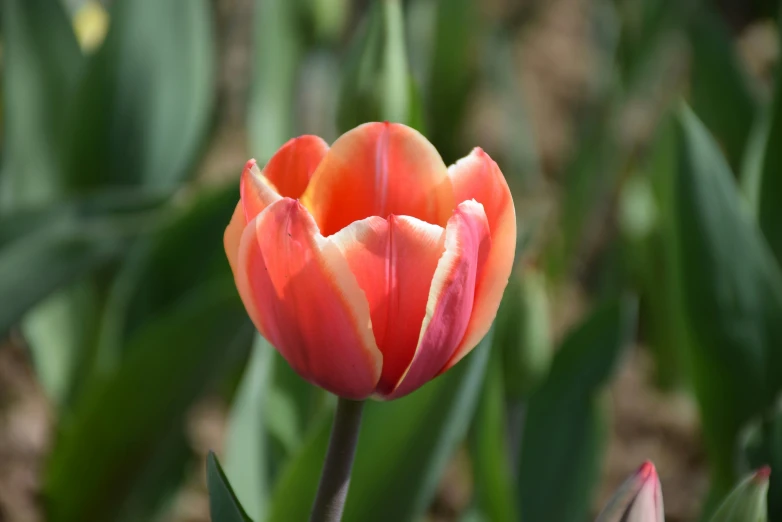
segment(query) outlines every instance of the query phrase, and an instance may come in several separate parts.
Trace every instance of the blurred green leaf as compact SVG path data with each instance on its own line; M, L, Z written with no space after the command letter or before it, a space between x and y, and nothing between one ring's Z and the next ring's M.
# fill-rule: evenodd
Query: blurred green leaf
M232 406L228 423L228 430L226 446L226 465L227 473L232 479L236 496L240 499L251 517L256 520L264 520L269 494L270 485L267 436L265 430L264 419L268 414L267 410L268 394L271 384L274 349L262 336L256 335L252 353Z
M48 224L4 246L0 252L0 293L5 303L0 312L0 333L4 333L38 302L59 288L75 280L119 255L126 248L127 233L109 219L88 221L68 220Z
M487 520L495 522L516 522L518 518L511 467L515 465L509 452L506 438L508 432L506 423L510 420L505 417L506 410L504 398L502 354L496 345L492 349L489 365L475 419L472 424L471 451L475 484L476 506L481 515Z
M227 478L215 456L211 451L207 458L207 483L209 492L210 504L210 514L212 522L252 522L252 520L244 511Z
M507 130L506 136L502 136L502 153L505 159L503 169L512 192L516 193L540 186L542 173L539 157L539 151L532 127L532 123L524 98L520 93L524 92L520 80L521 72L518 65L519 61L515 46L514 36L500 32L488 40L484 45L484 65L486 78L491 89L491 95L499 100L498 105L503 108L504 116L501 126ZM455 137L459 130L455 128L450 131ZM463 156L465 151L461 150L456 158Z
M513 399L527 399L532 391L545 379L554 353L550 337L549 306L545 279L542 273L531 267L526 267L519 273L512 273L497 315L494 338L494 350L500 353L503 360L502 369L506 394Z
M175 498L195 458L194 453L188 442L188 435L180 426L176 426L167 433L161 435L149 457L141 464L136 481L125 496L119 509L120 514L116 522L136 522L142 520L151 520Z
M657 228L638 246L642 275L642 327L643 337L649 344L655 359L655 376L657 384L665 390L686 383L686 368L687 340L681 291L682 286L678 262L677 224L673 210L675 194L674 187L677 174L677 138L674 117L670 113L665 115L659 126L646 163L642 169L651 182L657 204L656 216Z
M37 374L50 400L59 406L66 407L74 389L74 385L89 353L87 345L94 343L99 305L96 284L86 275L123 254L130 239L152 229L158 218L163 199L158 193L101 191L90 197L29 206L6 215L0 222L0 258L27 250L30 261L18 259L22 267L7 273L9 284L18 285L19 298L4 312L14 314L17 318L2 319L16 322L24 311L21 323L23 334L32 352ZM66 255L57 254L64 249Z
M600 394L607 384L620 356L634 329L636 310L635 302L628 299L604 305L597 310L579 327L569 334L555 355L548 379L532 396L529 402L521 446L518 491L522 520L555 520L559 522L583 521L591 509L591 500L602 460L601 456L605 445L606 428L599 407Z
M445 160L449 164L466 154L461 150L458 137L467 108L468 97L477 79L477 66L480 55L478 47L481 34L481 23L476 3L471 0L436 0L436 19L434 31L434 42L427 84L426 108L431 140Z
M40 300L33 309L25 315L21 324L22 333L30 349L37 379L42 385L48 399L63 410L67 409L77 386L79 377L89 356L89 344L93 342L97 324L98 295L96 286L86 275ZM92 268L97 268L106 263L101 263Z
M752 473L739 483L725 499L712 517L710 522L764 522L768 520L766 504L767 493L769 488L769 469L767 468Z
M273 491L269 514L265 520L272 522L279 520L307 520L315 497L325 455L327 450L332 422L323 418L311 431L302 446L300 452L290 459L282 471ZM350 484L356 486L355 472ZM353 493L349 490L349 496Z
M562 225L563 253L566 271L568 275L575 264L582 262L584 256L580 255L587 242L594 234L595 224L599 222L606 207L600 203L605 202L616 185L623 155L627 153L621 149L614 131L619 105L614 100L595 110L594 114L583 123L583 128L576 140L577 148L564 171L565 189L562 206Z
M296 81L302 54L302 43L299 36L297 1L255 0L253 54L253 75L250 90L247 125L249 137L250 152L262 165L294 134L294 125Z
M62 430L50 458L46 475L46 490L50 519L55 522L112 520L119 517L118 511L165 433L182 425L187 408L218 373L232 351L245 347L251 330L242 304L236 293L232 278L220 277L202 283L194 287L166 312L159 314L131 337L124 363L110 374L96 377L86 384L80 401L75 405L73 414L64 419ZM73 470L79 470L79 481L73 481Z
M212 277L230 275L230 269L222 245L223 234L239 198L238 189L234 183L224 187L203 191L193 202L173 210L169 221L156 232L137 244L127 257L113 281L102 317L96 364L101 371L109 371L122 360L128 347L127 340L140 328L175 305L188 291L199 283Z
M4 150L2 179L0 185L0 206L4 209L15 209L22 205L48 202L55 196L62 183L57 160L58 140L63 124L63 117L79 75L83 59L68 17L60 0L6 0L2 6L3 59L3 130Z
M423 122L421 101L408 67L402 0L385 0L372 3L363 25L353 41L347 61L340 97L338 113L338 127L340 132L344 132L363 123L371 121L387 121L403 123L422 131Z
M104 44L90 59L70 109L63 135L62 153L68 188L74 191L86 191L104 185L128 185L139 184L170 189L180 181L194 174L194 163L211 119L215 85L215 47L211 15L212 9L209 0L115 0L110 9L111 24Z
M770 112L767 137L765 143L765 151L762 163L761 177L758 195L758 217L761 228L779 264L782 265L782 148L779 144L782 144L782 68L778 68L775 93Z
M684 107L679 118L680 146L674 210L685 315L691 341L690 360L695 388L701 408L704 437L712 468L713 485L712 500L726 495L736 478L733 459L738 431L746 421L769 406L782 382L782 355L778 349L782 342L782 276L759 231L742 205L736 184L729 167L706 129L692 112Z
M370 402L365 406L355 465L343 520L347 522L372 520L379 522L387 521L416 520L423 514L431 501L448 460L464 437L476 407L486 367L491 340L487 337L467 358L447 373L408 396L391 402ZM308 516L328 442L330 421L314 428L299 454L288 465L274 491L268 520L305 520Z
M772 471L770 478L767 500L767 506L768 520L772 522L782 522L782 479L778 470L782 470L782 415L777 411L772 415L766 415L761 419L747 426L743 435L742 450L745 464L752 469L758 469L769 465Z
M692 61L690 95L690 101L693 110L714 135L724 151L730 165L737 172L742 160L757 109L757 102L746 72L741 65L728 30L717 16L705 7L691 17L688 34L692 49Z
M771 120L771 111L761 110L756 117L749 136L740 171L740 185L748 204L749 209L753 217L757 218L765 155L769 135Z

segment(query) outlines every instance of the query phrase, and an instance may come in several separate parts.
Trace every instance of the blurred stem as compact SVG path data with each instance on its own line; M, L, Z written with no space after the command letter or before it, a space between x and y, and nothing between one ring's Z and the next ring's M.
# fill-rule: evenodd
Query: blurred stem
M310 522L340 522L350 482L350 477L356 449L364 402L339 398L336 410L327 453L317 493L310 518Z

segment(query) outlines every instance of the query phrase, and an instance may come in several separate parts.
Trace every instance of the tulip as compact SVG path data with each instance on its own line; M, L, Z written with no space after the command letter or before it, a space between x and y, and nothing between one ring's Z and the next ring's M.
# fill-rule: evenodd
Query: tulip
M597 517L597 522L664 522L664 509L660 483L654 465L649 461L645 461L636 473L626 480L615 494L601 514Z
M241 198L225 234L225 248L241 298L254 325L304 379L346 399L393 399L406 395L453 366L475 346L487 332L495 316L513 264L516 236L515 212L510 192L498 165L479 147L447 169L437 151L421 134L405 125L386 123L366 123L344 134L330 147L317 136L303 136L290 140L273 156L261 172L254 160L249 160L243 172L240 185Z
M709 522L764 522L768 521L767 498L771 469L767 465L750 474L735 487L723 501Z

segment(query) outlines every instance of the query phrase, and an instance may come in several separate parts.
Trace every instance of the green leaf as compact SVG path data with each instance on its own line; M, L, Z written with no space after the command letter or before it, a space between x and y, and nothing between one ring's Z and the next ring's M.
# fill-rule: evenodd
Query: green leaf
M749 77L742 67L733 45L732 39L722 21L713 13L704 8L690 19L689 38L692 48L692 62L690 100L693 110L714 135L724 150L729 163L734 170L740 167L757 109L757 102L749 82Z
M21 318L22 331L31 350L38 377L50 399L59 406L66 407L74 389L74 385L89 353L87 345L93 343L97 325L98 305L95 285L85 275L126 252L126 244L132 236L148 231L157 220L162 199L156 194L101 192L91 197L20 209L4 217L0 226L0 259L8 261L17 255L14 267L6 266L6 281L0 280L0 286L8 296L17 296L0 314L4 329Z
M505 393L513 399L527 399L530 393L546 378L554 351L550 340L549 306L545 279L542 273L533 268L527 268L519 273L512 273L497 315L494 339L494 350L499 352L503 359L502 369L504 377Z
M209 492L210 506L210 514L212 522L252 522L252 519L245 513L217 459L211 451L207 458L207 484Z
M508 432L506 423L511 420L505 417L506 409L504 394L501 353L498 346L494 346L475 419L472 425L473 432L470 445L475 483L476 506L481 515L488 520L499 522L513 522L518 520L517 508L514 496L514 486L511 469L514 464L508 449L506 437Z
M782 416L777 409L774 414L770 414L749 425L743 433L742 448L745 468L763 469L767 465L772 470L767 497L767 506L768 520L772 522L782 522L782 479L779 475L779 470L782 470Z
M430 503L448 460L464 437L476 406L482 385L491 341L487 338L463 361L447 373L406 397L391 402L369 402L365 407L355 464L343 520L347 522L372 520L377 522L407 520L416 520L422 516ZM329 422L315 427L299 455L289 463L274 491L268 520L307 520L328 442Z
M0 251L0 293L5 303L0 312L0 334L4 333L37 303L57 289L75 280L119 255L125 249L126 232L109 220L95 220L83 221L75 219L52 223L6 245Z
M667 113L660 125L643 170L651 181L657 202L656 229L641 243L639 255L642 274L642 309L641 314L644 318L642 336L647 340L655 359L655 375L657 383L662 389L671 389L686 382L687 333L685 326L682 298L682 285L678 263L677 224L673 210L675 195L674 187L677 176L677 136L674 116Z
M368 121L387 121L404 123L421 131L423 124L420 101L412 78L409 72L405 42L403 9L401 0L386 0L382 2L374 2L371 6L363 27L355 39L349 55L340 96L338 115L338 126L341 133Z
M769 468L764 468L751 474L739 483L725 499L710 520L714 522L764 522L768 520L766 504L767 493L769 488Z
M252 353L232 406L228 423L228 431L226 445L226 469L234 484L236 495L246 507L248 513L254 520L263 520L268 502L270 484L267 437L264 420L267 415L268 392L271 386L275 349L262 337L257 334Z
M21 324L21 330L30 349L37 378L49 399L62 410L67 409L77 387L79 377L90 354L88 347L94 340L97 323L98 297L94 283L86 276L66 287L58 290L38 303L33 310L26 314Z
M250 149L251 154L263 164L293 135L294 125L296 82L302 55L302 46L299 35L297 1L255 0L253 55L253 76L250 88L247 123Z
M45 491L49 502L49 519L55 522L86 522L112 520L120 516L119 510L136 483L165 433L182 425L186 411L234 352L245 348L251 332L243 305L237 296L232 277L219 277L195 286L167 311L159 314L129 339L126 360L115 371L94 377L87 383L71 415L63 419L62 430L51 455L47 470ZM73 481L74 470L78 470L79 480Z
M447 163L450 163L465 155L459 144L459 131L467 110L469 96L477 79L477 68L480 55L479 42L480 18L476 3L470 0L437 0L433 47L428 77L426 95L427 120L430 124L430 138Z
M782 342L782 277L772 255L742 202L730 169L704 126L686 107L679 116L680 148L674 212L678 241L678 267L681 277L685 318L691 341L690 364L697 397L701 408L705 442L713 470L713 498L719 498L727 493L736 478L733 457L738 431L746 421L770 405L782 382L782 356L778 349Z
M774 99L770 111L767 137L765 143L765 152L762 163L761 177L758 195L758 219L762 230L776 258L778 264L782 265L782 148L780 144L782 140L782 68L778 69Z
M207 131L214 100L215 76L214 37L211 16L212 8L208 0L175 0L164 2L153 0L117 0L110 5L111 24L104 45L91 57L70 109L63 137L63 162L69 190L86 191L102 185L144 185L170 189L182 180L194 174L194 161Z
M204 191L192 202L173 211L169 220L157 231L136 245L129 254L112 283L102 319L100 335L95 362L100 371L109 371L122 360L128 347L127 340L140 328L175 305L188 291L199 283L212 277L230 275L230 268L221 245L225 228L229 222L239 196L236 184L230 184L224 187Z
M518 491L522 520L555 520L559 522L581 521L586 518L591 507L591 500L602 460L606 430L600 409L599 399L633 330L635 322L635 303L628 300L604 305L592 314L582 325L568 335L557 352L548 378L532 396L529 402L521 446Z
M0 208L15 209L23 205L48 202L56 195L62 183L58 167L59 137L65 112L79 75L83 59L68 17L60 0L10 0L3 2L2 17L3 49L3 176L0 185Z

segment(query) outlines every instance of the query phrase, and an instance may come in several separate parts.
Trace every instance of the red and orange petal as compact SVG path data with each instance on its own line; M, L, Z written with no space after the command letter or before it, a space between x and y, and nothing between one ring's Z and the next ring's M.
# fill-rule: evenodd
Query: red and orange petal
M465 201L457 207L447 225L445 232L445 251L438 262L428 294L425 314L414 356L398 387L385 397L391 399L401 397L415 390L440 373L459 347L466 331L473 311L476 285L487 268L486 263L492 244L489 227L482 205L474 201Z
M445 234L443 228L408 216L392 216L386 219L375 216L354 223L329 238L341 249L368 301L375 340L383 356L383 368L376 392L382 395L391 393L410 364L417 346L422 323L425 316L429 290L435 271L444 249Z
M490 231L492 247L486 261L486 266L477 282L474 308L464 338L442 371L447 370L464 357L487 333L495 317L512 269L516 245L516 221L514 205L509 188L497 164L481 148L476 148L466 157L460 160L449 168L449 174L457 202L475 200L483 205Z
M282 198L277 191L277 189L260 171L255 160L251 159L246 163L240 179L240 196L241 202L244 212L246 222L249 223L267 207Z
M281 196L296 199L300 198L306 189L313 174L329 149L328 144L318 136L310 135L303 135L287 141L272 157L263 169L263 176L271 182Z
M369 308L365 298L343 255L335 245L321 236L312 217L298 201L284 198L271 204L246 227L241 239L237 261L236 281L239 292L257 328L303 378L337 395L352 399L364 399L374 392L381 373L382 356L375 344L371 329Z
M273 156L261 172L254 159L247 162L241 176L240 187L241 200L244 208L246 221L249 222L265 208L283 197L295 199L301 197L309 183L310 179L329 149L325 141L316 136L304 135L287 141Z
M364 124L344 134L332 146L316 170L302 198L303 203L309 208L324 235L329 236L355 222L371 216L407 215L440 226L445 225L455 204L447 169L435 148L418 132L404 125L385 122Z

